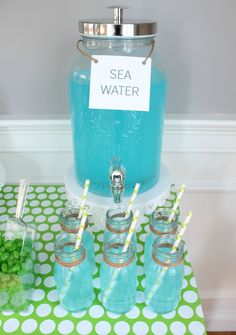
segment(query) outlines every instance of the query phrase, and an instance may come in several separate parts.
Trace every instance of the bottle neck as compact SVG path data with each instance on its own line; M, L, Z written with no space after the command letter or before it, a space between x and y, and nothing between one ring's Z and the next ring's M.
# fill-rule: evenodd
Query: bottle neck
M75 234L61 233L57 239L55 243L55 260L60 264L66 267L71 267L79 264L84 260L85 256L85 251L82 241L78 249L75 249L76 239L77 236Z
M126 208L123 206L116 206L118 207L113 207L108 210L106 214L106 226L109 231L113 233L124 233L128 231L133 217L133 213L131 212L128 216L126 213Z
M114 234L104 245L103 248L103 257L105 262L110 266L118 268L127 266L133 262L134 258L134 248L131 240L128 249L124 253L123 249L125 244L125 238L123 238Z
M177 232L178 224L178 216L179 215L175 214L171 222L169 224L168 220L171 214L171 208L159 208L153 212L151 216L150 225L150 229L155 235L160 236L170 234L174 234Z
M175 239L170 236L166 237L158 237L155 241L153 245L152 252L152 257L155 262L160 265L169 267L173 267L178 265L182 262L183 258L184 250L184 246L183 241L181 241L176 251L172 253L172 249L175 242Z
M79 218L80 211L80 207L70 207L63 209L61 213L60 214L60 219L61 225L63 230L69 233L77 233L79 229L81 223L81 219L83 218ZM88 227L88 217L87 219L85 229Z

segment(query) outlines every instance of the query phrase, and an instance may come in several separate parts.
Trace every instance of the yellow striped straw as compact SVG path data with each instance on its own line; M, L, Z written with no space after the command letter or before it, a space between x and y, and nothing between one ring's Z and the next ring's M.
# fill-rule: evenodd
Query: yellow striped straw
M133 205L139 190L140 186L140 184L138 183L136 183L133 193L131 198L127 209L125 214L127 215L125 216L129 216L131 212Z
M80 207L80 209L78 218L80 219L82 216L85 206L85 204L86 200L89 187L90 183L90 181L88 178L85 182L84 189L81 202Z
M175 215L179 205L181 199L186 188L186 185L182 184L178 193L177 196L176 200L172 209L171 208L171 212L170 216L167 221L169 223L171 223Z
M172 248L171 253L172 253L176 252L185 231L191 219L192 215L192 211L190 210L189 210L183 224L182 225L176 240ZM168 269L168 267L163 267L159 274L157 279L153 286L150 290L147 297L146 301L146 305L148 305L152 299L160 285L165 274Z
M85 210L83 213L83 214L80 225L76 240L75 249L76 250L78 249L81 243L82 239L82 237L85 226L88 214Z
M137 223L140 213L140 211L138 210L136 210L134 215L128 232L123 249L122 248L122 252L126 252L127 251L131 240L134 232L135 231L135 227Z

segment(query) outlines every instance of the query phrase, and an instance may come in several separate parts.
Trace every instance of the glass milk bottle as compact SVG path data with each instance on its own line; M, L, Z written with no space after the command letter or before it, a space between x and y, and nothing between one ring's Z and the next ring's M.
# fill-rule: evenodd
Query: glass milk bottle
M75 251L76 235L74 234L61 233L55 243L55 259L54 276L59 296L60 304L66 309L72 312L83 310L87 309L92 303L94 298L92 278L92 271L90 262L89 262L83 245L81 242L79 249Z
M179 301L183 282L184 272L183 258L184 254L183 242L181 241L175 253L170 253L176 239L170 237L158 237L152 247L152 257L146 272L145 295L145 301L148 306L158 314L164 314L176 309Z
M173 238L176 233L178 228L178 214L176 213L170 223L168 223L168 218L170 217L171 213L171 208L158 208L151 214L150 221L150 227L149 225L150 230L146 238L145 244L145 248L144 257L145 261L144 265L145 269L146 270L152 256L152 247L154 242L157 237L165 237L171 234Z
M131 242L127 251L123 253L123 250L125 239L117 235L114 235L103 245L103 259L100 270L102 303L107 310L116 313L126 313L134 306L136 294L137 272L134 248L132 242Z
M78 207L68 207L64 209L63 209L60 214L60 222L62 230L68 233L78 234L76 233L78 233L82 218L83 217L79 218L80 208ZM95 268L95 257L94 248L93 237L91 233L87 229L89 225L88 216L87 219L85 227L82 238L83 238L83 244L87 254L88 259L92 266L94 270Z
M166 77L161 65L159 53L156 47L155 40L157 32L157 23L145 20L131 20L123 17L123 8L114 7L114 17L110 19L104 19L84 20L79 22L79 30L80 38L77 44L78 52L70 67L69 76L71 114L72 125L75 175L78 183L83 186L86 178L91 179L90 191L105 196L110 196L109 183L107 176L111 160L115 157L119 157L126 171L127 180L125 194L130 195L137 181L141 184L140 192L144 192L154 186L159 181L164 116L166 97Z

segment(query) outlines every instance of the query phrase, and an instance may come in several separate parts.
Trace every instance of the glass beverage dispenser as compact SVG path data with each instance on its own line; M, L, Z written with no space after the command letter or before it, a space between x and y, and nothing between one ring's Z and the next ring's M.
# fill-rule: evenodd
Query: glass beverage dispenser
M103 196L110 196L109 170L111 161L118 157L121 161L126 175L126 184L125 195L130 195L137 181L141 184L140 192L146 191L155 185L159 179L163 128L166 93L166 78L155 51L155 39L157 31L157 26L156 22L123 19L123 8L112 7L114 11L114 19L98 19L79 21L80 40L76 43L79 51L70 68L69 78L70 84L70 102L71 108L75 172L78 183L83 186L86 178L91 180L90 191Z

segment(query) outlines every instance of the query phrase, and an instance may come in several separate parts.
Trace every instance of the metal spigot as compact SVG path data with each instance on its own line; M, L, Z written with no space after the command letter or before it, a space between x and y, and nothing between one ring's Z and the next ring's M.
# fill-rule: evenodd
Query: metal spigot
M122 196L124 192L125 177L125 173L124 169L121 165L121 162L119 158L114 158L111 163L110 174L110 185L114 203L121 203L122 200Z

